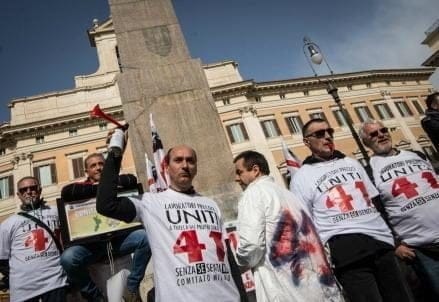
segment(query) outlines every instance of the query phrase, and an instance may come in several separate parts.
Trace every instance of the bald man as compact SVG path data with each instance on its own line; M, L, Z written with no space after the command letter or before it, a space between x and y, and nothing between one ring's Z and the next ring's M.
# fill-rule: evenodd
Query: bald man
M117 178L122 157L117 155L121 152L110 151L106 161L98 189L97 210L100 214L128 222L137 221L142 222L148 235L153 256L155 280L155 301L198 301L203 302L207 301L224 302L240 301L239 294L231 276L230 267L225 250L223 224L220 211L216 203L212 199L199 195L192 186L192 182L197 173L197 154L190 146L180 145L172 148L168 151L165 162L170 181L169 189L159 193L146 193L136 198L130 197L117 197Z

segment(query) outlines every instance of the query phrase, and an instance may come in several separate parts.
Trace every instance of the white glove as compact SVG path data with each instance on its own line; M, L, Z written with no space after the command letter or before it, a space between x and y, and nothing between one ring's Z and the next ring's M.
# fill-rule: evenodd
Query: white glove
M110 141L108 145L108 149L113 151L116 155L120 156L124 149L126 144L125 139L126 139L124 131L121 129L117 128L112 135Z

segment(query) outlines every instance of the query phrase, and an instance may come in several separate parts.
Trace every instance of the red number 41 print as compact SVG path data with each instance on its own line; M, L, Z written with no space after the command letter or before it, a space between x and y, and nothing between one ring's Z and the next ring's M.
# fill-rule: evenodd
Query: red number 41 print
M327 208L331 208L335 206L339 208L341 212L346 212L354 210L352 203L353 199L352 195L346 193L342 185L338 185L330 189L328 196L326 200L326 204ZM361 192L363 197L366 202L368 206L371 206L371 202L370 198L363 181L355 181L355 188Z
M405 177L402 177L395 180L392 186L392 195L395 197L404 194L407 199L413 198L419 194L417 190L418 184L411 182ZM421 177L427 181L430 184L431 188L439 188L439 185L434 175L430 172L426 171L421 174Z
M189 263L198 262L203 261L203 256L202 251L206 249L206 245L199 242L196 230L188 230L186 231L182 231L178 237L173 247L174 254L187 253ZM216 248L216 253L219 261L224 262L225 252L224 245L222 241L222 233L220 232L212 231L209 233L209 237L212 238Z

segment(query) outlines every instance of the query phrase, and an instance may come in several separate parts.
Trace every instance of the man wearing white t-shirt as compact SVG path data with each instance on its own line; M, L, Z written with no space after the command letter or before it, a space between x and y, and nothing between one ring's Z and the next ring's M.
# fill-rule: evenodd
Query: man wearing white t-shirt
M402 259L413 263L413 267L419 276L432 291L432 301L439 301L439 187L438 178L432 166L422 153L402 150L400 151L392 147L392 139L387 128L380 121L366 121L360 129L360 135L365 145L372 149L374 153L370 160L375 184L380 193L381 199L389 221L399 243L396 249L396 255Z
M97 211L104 215L128 222L135 220L142 222L148 235L153 256L155 287L155 301L160 302L194 301L235 302L240 301L239 294L231 275L224 242L225 235L220 211L216 203L209 198L197 194L192 186L192 181L197 172L197 159L195 151L187 146L181 145L173 148L168 152L166 169L170 178L170 188L164 192L156 193L146 193L137 198L127 197L116 198L117 186L116 178L119 171L122 157L117 155L118 152L110 151L107 158L98 191L97 204Z
M365 170L357 161L347 157L334 148L333 136L334 131L324 119L312 119L304 125L302 130L304 144L311 150L312 155L305 159L301 168L295 174L290 184L290 188L308 206L320 236L324 244L328 244L336 276L343 287L349 300L357 302L365 301L411 301L411 295L403 279L394 254L394 241L390 230L376 209L373 203L373 198L377 196L378 192L369 179Z
M235 179L244 190L238 205L238 228L239 242L236 255L238 264L252 269L254 274L257 302L285 301L292 302L312 301L317 302L326 301L337 302L343 300L328 262L318 235L307 211L293 193L275 183L273 178L269 176L270 171L268 163L263 155L254 151L244 151L234 158L236 175Z
M17 195L21 202L21 212L33 217L46 225L47 230L42 226L31 219L17 214L11 216L0 225L0 271L5 275L9 276L10 284L10 302L28 301L33 302L42 300L48 302L59 302L66 301L66 276L60 264L60 250L52 234L56 236L59 241L59 221L57 208L47 205L41 197L41 187L37 178L30 175L19 180L17 184Z

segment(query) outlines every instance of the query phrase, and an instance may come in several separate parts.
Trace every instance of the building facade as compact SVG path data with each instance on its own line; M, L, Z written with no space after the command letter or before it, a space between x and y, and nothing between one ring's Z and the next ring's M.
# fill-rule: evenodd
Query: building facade
M365 71L320 77L308 77L278 81L258 82L243 79L239 72L237 62L226 61L203 66L219 115L228 138L233 155L249 149L257 150L267 156L273 176L280 182L285 182L286 168L281 148L282 141L286 142L289 147L299 158L304 159L308 153L302 142L301 126L313 117L324 117L335 130L335 141L338 149L350 156L362 160L361 155L338 108L326 90L324 80L331 79L339 89L340 97L356 128L367 118L380 119L390 129L395 143L399 148L421 150L433 158L435 151L419 124L425 108L424 99L433 89L429 79L435 68L425 68ZM97 103L106 113L123 122L123 112L116 77L120 70L117 45L111 19L99 24L96 22L88 32L91 44L97 51L100 68L93 74L76 76L74 89L42 94L14 100L10 103L11 121L0 126L0 222L17 210L18 200L15 196L15 182L24 176L33 175L39 178L43 187L43 195L51 204L55 201L64 185L84 178L83 158L91 152L105 152L105 142L108 130L113 127L105 121L90 117L90 111ZM123 172L136 173L129 145L123 163ZM163 142L165 147L171 146L173 142ZM150 131L149 125L145 125L145 131Z
M425 39L420 43L426 45L431 49L432 53L428 58L422 63L423 66L427 66L438 67L439 65L439 19L437 19L427 30L425 33Z

